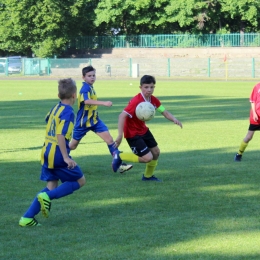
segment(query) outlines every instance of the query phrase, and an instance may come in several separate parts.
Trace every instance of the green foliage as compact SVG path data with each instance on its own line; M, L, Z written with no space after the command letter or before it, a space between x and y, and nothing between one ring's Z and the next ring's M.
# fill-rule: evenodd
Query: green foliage
M223 12L227 18L228 16L231 23L228 23L236 30L243 30L247 32L251 32L256 30L259 29L260 9L260 1L258 0L239 0L235 1L229 0L222 0L220 1L221 5L221 12ZM238 25L233 25L232 21L236 21Z
M159 0L153 1L149 0L143 1L135 1L131 0L125 1L110 0L112 1L101 0L95 10L96 15L95 24L98 26L105 23L108 29L112 27L121 29L121 34L157 34L185 32L196 33L202 32L207 33L220 31L224 27L229 32L238 32L244 30L249 32L259 30L259 0L241 0L235 2L231 0L223 0L219 1L215 0L204 1L200 0L189 0L185 1L179 0L174 1L164 0Z
M181 28L182 27L189 26L194 20L193 15L194 17L194 9L196 9L196 4L195 6L196 0L188 0L186 1L178 0L176 1L170 1L166 8L165 9L168 19L167 20L172 23L178 22Z
M31 56L32 52L40 57L46 57L61 53L65 48L70 39L77 36L88 28L91 28L91 24L84 25L86 29L82 29L84 21L83 19L86 6L86 1L80 0L75 1L71 0L59 1L55 0L45 0L41 1L35 0L20 0L22 1L5 0L0 9L0 49L2 49L10 52L14 52L26 55Z
M77 37L86 36L113 36L116 34L130 36L128 35L153 34L190 34L231 33L256 32L260 31L260 0L239 0L234 2L233 0L177 0L173 1L169 0L128 0L124 1L114 0L41 0L23 0L19 1L9 0L2 0L0 7L0 52L15 53L30 56L34 53L39 57L48 57L61 54L67 48L69 43L75 41ZM107 40L111 42L114 39L110 38L98 43L94 42L90 44L91 48L96 48L108 46ZM129 45L137 45L129 40ZM182 46L193 46L189 43Z
M228 34L229 33L229 29L224 27L220 28L222 29L217 30L216 34Z

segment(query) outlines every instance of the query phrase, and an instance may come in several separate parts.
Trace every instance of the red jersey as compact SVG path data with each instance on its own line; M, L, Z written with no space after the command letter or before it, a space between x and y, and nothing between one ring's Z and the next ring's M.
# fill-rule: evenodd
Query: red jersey
M259 125L260 125L260 83L258 83L253 89L253 90L250 97L250 101L251 103L255 103L255 110L259 118L257 122L256 123L253 119L253 113L251 108L250 113L250 124Z
M126 119L124 126L124 137L127 138L131 138L135 136L139 136L143 135L148 131L148 127L146 126L144 122L137 118L135 111L138 104L142 102L146 101L141 92L139 94L132 98L129 102L127 106L125 107L124 112L128 114L128 116ZM161 104L161 102L156 97L152 96L151 95L150 102L155 108L156 110Z

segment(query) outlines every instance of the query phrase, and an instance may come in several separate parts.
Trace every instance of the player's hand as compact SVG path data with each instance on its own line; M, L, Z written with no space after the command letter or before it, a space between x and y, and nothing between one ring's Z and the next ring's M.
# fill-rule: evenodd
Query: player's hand
M122 137L118 136L115 141L115 145L113 146L116 148L120 146L118 145L120 145L122 141Z
M112 106L112 102L110 101L106 101L105 103L104 101L104 106L111 107Z
M64 159L64 160L67 164L68 165L67 168L69 169L73 169L77 164L75 161L68 157L69 158Z
M180 121L175 118L174 117L173 122L178 125L182 128L182 123Z

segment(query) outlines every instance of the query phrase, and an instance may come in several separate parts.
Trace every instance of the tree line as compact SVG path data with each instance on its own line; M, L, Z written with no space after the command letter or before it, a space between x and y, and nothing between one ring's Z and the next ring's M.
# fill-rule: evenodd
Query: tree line
M260 28L259 24L260 18L260 0L146 0L40 0L0 0L0 56L15 54L24 55L30 57L34 55L38 57L50 57L55 54L60 55L67 47L70 40L82 36L130 35L151 34L180 34L184 33L193 34L217 34L255 32L259 32Z

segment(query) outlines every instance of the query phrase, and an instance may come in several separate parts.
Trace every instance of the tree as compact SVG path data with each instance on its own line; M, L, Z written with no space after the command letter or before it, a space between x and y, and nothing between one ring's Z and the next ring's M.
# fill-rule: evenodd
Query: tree
M229 0L220 0L221 8L221 12L225 14L225 16L229 18L228 21L231 33L232 32L252 32L259 31L259 27L260 13L260 1L258 0L235 0L237 1Z
M101 24L106 25L107 32L112 27L121 29L121 34L158 34L187 32L193 33L240 32L242 27L247 31L259 31L260 9L260 0L239 0L235 1L231 0L155 0L128 0L124 1L118 0L100 0L95 11L96 15L95 24L98 28Z
M168 0L52 0L0 0L0 52L5 51L10 53L31 56L33 52L37 57L48 57L61 54L66 49L70 42L77 41L78 36L96 36L120 34L125 35L130 39L131 35L150 34L176 34L186 33L195 34L249 32L255 32L259 31L260 11L260 0ZM94 39L93 46L98 46Z
M128 0L124 1L118 0L101 0L97 6L96 11L95 9L96 17L95 24L97 27L103 24L107 25L107 31L110 31L110 28L120 28L120 33L128 35L135 34L158 34L169 33L179 29L179 25L178 22L174 23L173 22L169 23L167 20L167 13L166 15L165 10L170 0L158 0L154 1L150 0Z
M0 49L10 52L18 53L30 56L34 53L37 57L45 57L57 55L65 49L70 39L78 36L87 31L92 33L93 29L93 20L94 9L88 9L88 6L94 4L88 0L31 0L22 0L18 1L12 0L2 0L2 4L0 7ZM87 8L89 16L84 16ZM88 21L91 17L92 21Z

